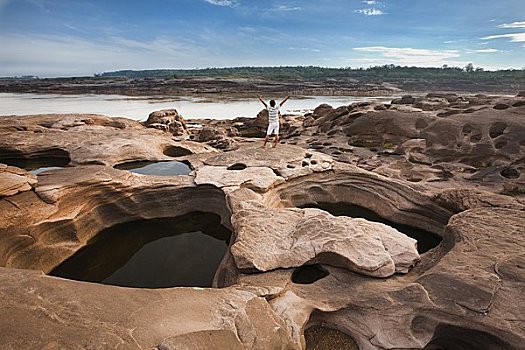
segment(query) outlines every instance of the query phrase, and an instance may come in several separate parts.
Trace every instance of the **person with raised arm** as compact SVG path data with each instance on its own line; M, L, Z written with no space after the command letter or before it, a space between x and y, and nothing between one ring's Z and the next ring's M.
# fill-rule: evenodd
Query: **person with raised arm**
M265 148L268 141L271 135L275 133L275 138L274 143L272 147L276 147L280 139L279 137L280 121L281 116L280 112L280 108L290 97L289 95L277 105L275 100L271 99L268 106L265 102L261 96L259 96L259 100L265 107L268 111L268 127L264 143L262 147Z

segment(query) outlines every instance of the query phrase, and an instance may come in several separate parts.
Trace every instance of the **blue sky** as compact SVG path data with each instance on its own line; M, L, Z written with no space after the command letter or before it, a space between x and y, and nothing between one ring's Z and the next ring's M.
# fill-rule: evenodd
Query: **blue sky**
M27 75L54 76L92 75L100 72L124 69L190 68L250 66L312 65L330 67L365 67L387 64L440 67L444 65L464 67L468 62L486 69L525 68L525 0L367 0L187 0L113 1L77 0L0 0L0 76Z

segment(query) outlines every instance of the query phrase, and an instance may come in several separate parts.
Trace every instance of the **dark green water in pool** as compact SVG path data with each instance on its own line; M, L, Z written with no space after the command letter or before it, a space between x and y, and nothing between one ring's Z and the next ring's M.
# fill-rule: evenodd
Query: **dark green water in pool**
M183 286L204 287L211 287L214 275L228 247L231 232L220 224L220 217L214 214L195 212L176 218L144 220L125 223L114 226L101 232L83 248L52 271L50 275L76 280L121 286L144 288L162 288Z
M148 175L168 176L177 175L188 175L192 171L190 167L186 164L182 162L176 161L154 162L145 161L143 162L132 162L121 164L115 166L116 169L124 170L128 170L131 172L139 174Z
M382 217L373 211L356 205L345 203L321 203L309 204L301 207L306 208L317 208L328 212L335 216L346 216L356 218L363 218L367 220L382 223L392 227L410 237L417 240L418 252L421 254L437 246L441 241L441 237L431 232L410 226L393 222Z

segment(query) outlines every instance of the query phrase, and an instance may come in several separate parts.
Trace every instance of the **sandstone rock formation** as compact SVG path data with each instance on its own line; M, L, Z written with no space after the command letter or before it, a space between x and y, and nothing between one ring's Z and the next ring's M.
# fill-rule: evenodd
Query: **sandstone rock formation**
M525 342L525 269L525 200L520 189L524 188L524 127L522 98L430 94L424 97L403 98L407 110L370 102L341 107L319 106L309 117L288 117L284 143L273 149L260 149L262 141L226 133L236 144L235 150L219 152L197 133L179 137L121 118L115 119L93 115L52 115L5 118L0 130L0 305L5 317L0 318L0 342L5 349L34 348L114 348L209 349L210 343L219 349L308 349L308 328L315 327L313 337L340 331L362 350L395 349L522 349ZM195 211L214 213L232 233L228 249L216 273L212 288L137 289L69 280L45 275L91 242L105 229L138 220L179 217ZM133 161L163 161L173 159L188 161L194 170L190 175L156 176L135 174L112 166ZM423 238L440 237L438 245L419 256L415 240L404 235L424 229ZM319 209L323 203L358 208L342 215ZM360 217L365 209L402 229ZM324 274L303 279L293 276L309 269L321 268ZM24 170L50 166L61 167L34 176ZM243 132L238 120L222 122L222 131L234 127ZM517 189L502 195L502 182ZM502 104L510 107L502 109L492 107Z
M22 169L17 168L12 166L8 166L4 164L0 164L0 197L6 197L14 195L20 192L31 190L37 182L35 175L28 173Z
M182 116L174 109L166 109L164 110L156 111L151 113L148 118L144 125L150 127L168 131L174 135L178 136L189 133L185 122Z

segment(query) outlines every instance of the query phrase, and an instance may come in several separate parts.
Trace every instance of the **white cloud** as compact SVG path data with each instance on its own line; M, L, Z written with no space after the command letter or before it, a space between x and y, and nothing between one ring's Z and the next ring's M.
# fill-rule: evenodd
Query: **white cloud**
M460 39L456 40L452 40L442 42L445 44L450 44L454 43L465 42L469 40L467 39Z
M512 39L509 41L514 42L525 42L525 33L510 33L512 34L507 34L493 35L481 38L483 40L490 40L504 38L508 38Z
M269 10L272 11L297 11L302 10L302 8L297 6L290 6L284 5L281 5L274 7Z
M500 52L500 50L491 48L486 48L488 49L469 50L467 50L467 52L474 53L493 53Z
M236 0L204 0L207 2L213 5L227 7L234 7L238 5L240 3Z
M515 22L507 24L504 24L498 25L498 28L525 28L525 21L521 21L523 22Z
M368 5L374 5L378 3L377 1L373 0L367 0L362 2Z
M395 48L378 46L376 47L362 47L354 48L354 50L367 53L379 55L379 57L369 58L361 58L356 60L358 61L379 64L415 65L418 66L440 66L444 64L462 64L465 62L454 60L461 56L458 50L435 50L406 48Z
M303 51L318 52L316 53L321 52L321 50L313 48L303 47L290 47L287 49L292 50L299 50Z
M386 13L379 9L373 8L369 8L365 9L355 10L356 13L360 13L363 14L367 16L373 16L382 15L386 14Z

